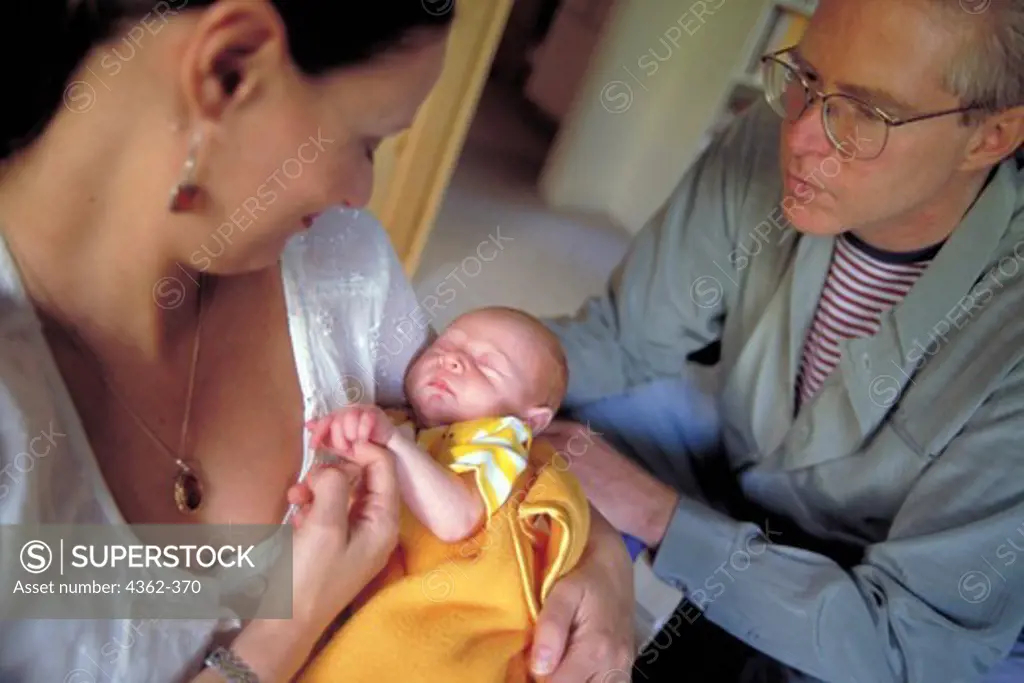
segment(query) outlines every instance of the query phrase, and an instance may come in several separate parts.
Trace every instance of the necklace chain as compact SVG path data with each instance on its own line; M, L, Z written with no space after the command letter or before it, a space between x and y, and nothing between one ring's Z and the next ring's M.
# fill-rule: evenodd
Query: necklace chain
M194 468L190 467L182 457L187 441L199 353L201 347L203 314L204 310L202 287L203 279L200 275L200 287L198 297L198 311L196 329L194 335L184 412L180 429L178 446L176 452L168 446L130 405L124 396L102 370L102 366L95 354L89 352L78 336L73 330L69 330L69 335L80 354L90 356L102 380L111 393L144 434L160 447L167 456L174 460L180 469L194 473Z

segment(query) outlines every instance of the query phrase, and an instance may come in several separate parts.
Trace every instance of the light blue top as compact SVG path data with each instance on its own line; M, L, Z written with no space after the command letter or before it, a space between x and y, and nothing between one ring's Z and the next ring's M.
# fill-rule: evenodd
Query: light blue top
M754 515L752 524L714 510L696 493L681 500L653 564L657 576L685 591L713 622L776 659L819 680L874 683L974 681L1008 653L1024 627L1024 307L1024 156L1005 161L905 300L883 316L877 335L843 342L841 362L817 396L794 416L794 391L802 347L829 265L835 238L801 236L782 217L778 154L780 120L765 106L756 106L710 146L641 233L612 277L606 294L588 301L575 320L550 322L566 346L570 366L569 407L615 394L631 386L684 373L688 355L719 340L724 457ZM657 475L685 489L685 452L674 462L649 462ZM743 567L723 573L738 556Z

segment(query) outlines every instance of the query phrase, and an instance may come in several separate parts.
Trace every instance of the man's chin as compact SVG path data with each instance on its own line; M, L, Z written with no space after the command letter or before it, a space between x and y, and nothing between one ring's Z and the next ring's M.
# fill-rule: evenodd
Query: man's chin
M843 222L837 219L834 213L816 208L813 204L799 205L792 207L783 207L783 214L798 233L815 236L829 236L838 234L844 231Z

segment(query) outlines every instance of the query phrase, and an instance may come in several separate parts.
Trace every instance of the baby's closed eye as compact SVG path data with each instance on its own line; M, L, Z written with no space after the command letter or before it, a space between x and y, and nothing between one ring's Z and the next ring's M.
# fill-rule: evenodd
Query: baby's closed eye
M476 357L476 362L483 372L496 377L503 377L509 374L507 366L501 359L493 354L484 353Z

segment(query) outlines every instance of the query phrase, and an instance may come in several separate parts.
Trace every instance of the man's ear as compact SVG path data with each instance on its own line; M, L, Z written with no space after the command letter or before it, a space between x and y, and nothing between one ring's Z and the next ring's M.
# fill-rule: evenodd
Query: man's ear
M1016 152L1024 142L1024 106L1019 106L992 115L981 124L965 164L971 168L986 168L999 163Z
M538 434L548 427L554 416L554 412L550 407L539 406L527 409L523 419L527 423L534 435Z

